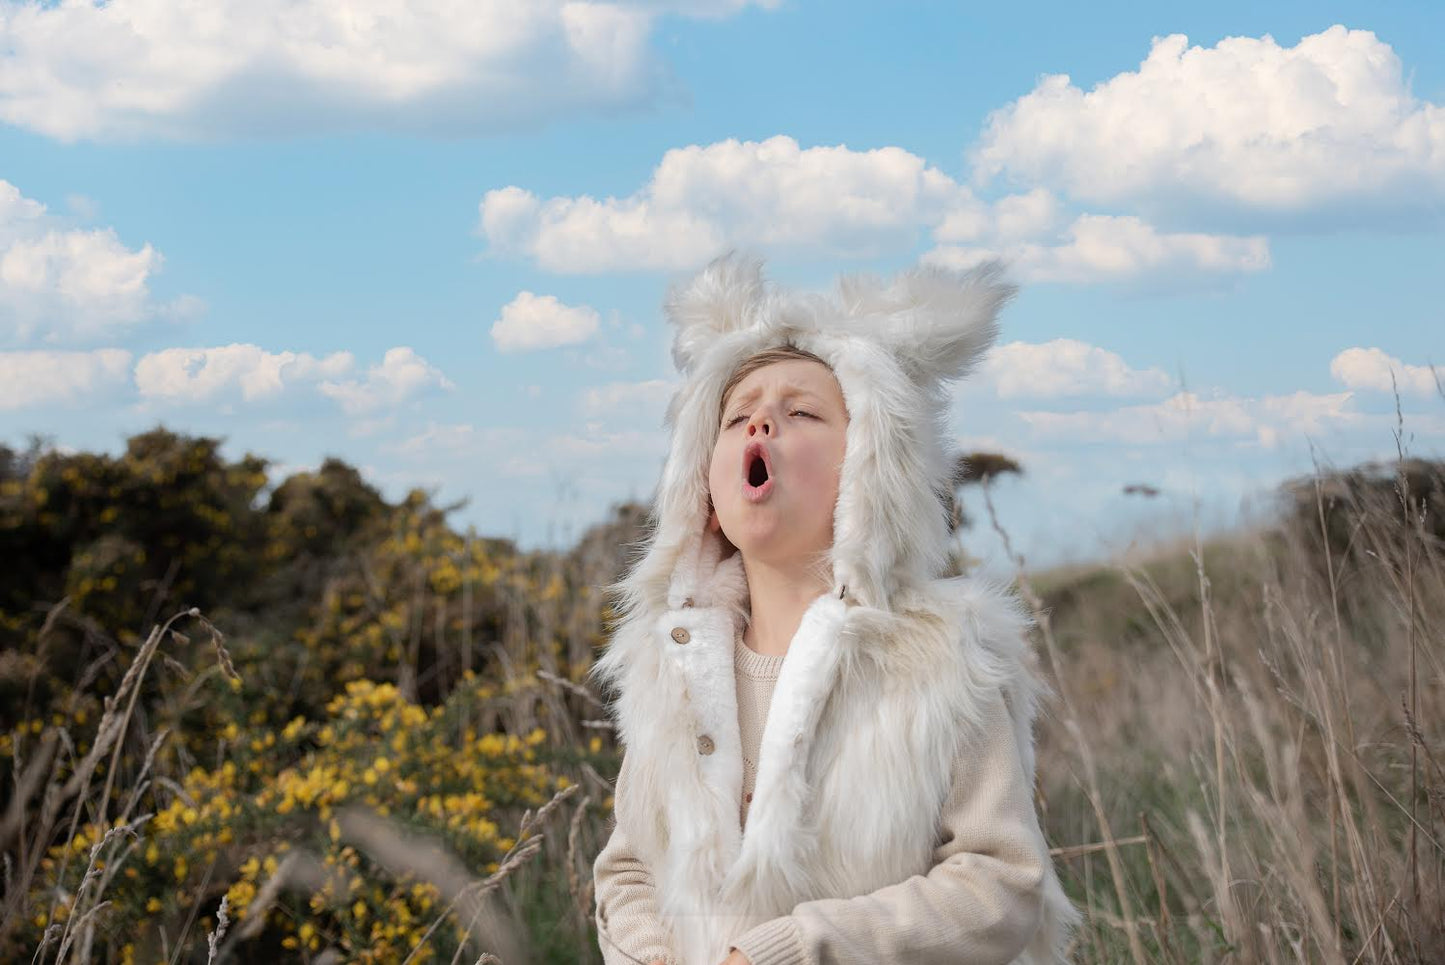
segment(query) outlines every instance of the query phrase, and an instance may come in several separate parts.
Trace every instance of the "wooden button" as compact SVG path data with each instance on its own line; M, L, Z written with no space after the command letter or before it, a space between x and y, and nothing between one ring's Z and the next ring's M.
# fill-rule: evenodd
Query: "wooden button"
M694 599L691 597L687 597L682 604L682 608L690 608L694 607Z
M745 796L745 800L749 803L753 800L753 792L748 792Z
M675 627L671 632L672 639L679 644L684 644L688 643L690 639L690 635L686 628L682 627Z
M699 753L703 755L709 755L713 753L715 746L711 737L707 735L701 735L698 739L697 744Z

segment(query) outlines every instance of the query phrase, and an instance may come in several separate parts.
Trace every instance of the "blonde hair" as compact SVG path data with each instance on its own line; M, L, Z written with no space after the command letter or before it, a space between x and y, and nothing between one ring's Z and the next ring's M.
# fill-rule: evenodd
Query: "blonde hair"
M731 375L723 388L719 401L716 422L721 422L729 396L739 383L751 373L770 364L781 361L801 359L817 362L832 372L832 368L821 358L810 352L789 344L784 344L755 353L741 362Z

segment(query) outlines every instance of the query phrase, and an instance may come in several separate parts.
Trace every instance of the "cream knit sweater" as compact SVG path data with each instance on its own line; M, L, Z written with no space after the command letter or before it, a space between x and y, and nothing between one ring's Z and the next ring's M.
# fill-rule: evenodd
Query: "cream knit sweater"
M802 902L790 914L759 925L735 939L734 944L755 965L875 965L898 962L919 965L1009 963L1021 952L1039 923L1045 857L1037 850L1031 789L1022 772L1007 710L1000 694L990 708L984 733L954 760L952 787L942 813L933 869L865 896ZM657 959L676 965L669 934L660 918L653 874L633 851L623 831L617 826L593 863L599 940L605 965L646 965ZM756 759L773 691L785 656L763 656L745 645L740 632L735 641L734 662L744 773L739 822L745 826L756 777ZM627 808L628 761L625 753L614 789L614 812Z

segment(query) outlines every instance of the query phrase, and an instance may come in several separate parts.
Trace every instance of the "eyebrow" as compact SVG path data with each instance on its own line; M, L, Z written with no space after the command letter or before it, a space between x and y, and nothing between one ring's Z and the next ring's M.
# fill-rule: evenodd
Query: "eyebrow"
M791 398L799 396L807 396L815 401L822 402L822 397L812 390L794 385L788 385L781 394L785 398ZM724 413L732 411L737 407L753 401L762 391L761 387L755 387L742 395L734 397L726 408Z

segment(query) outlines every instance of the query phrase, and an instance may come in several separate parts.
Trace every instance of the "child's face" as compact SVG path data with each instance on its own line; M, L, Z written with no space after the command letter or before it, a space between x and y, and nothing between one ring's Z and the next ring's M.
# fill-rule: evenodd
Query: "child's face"
M804 358L771 363L750 373L736 385L724 404L723 415L709 470L709 487L714 509L714 523L743 555L776 563L795 562L832 546L834 513L844 455L848 415L841 389L828 367ZM766 452L767 480L758 488L763 473L749 447L758 442Z

